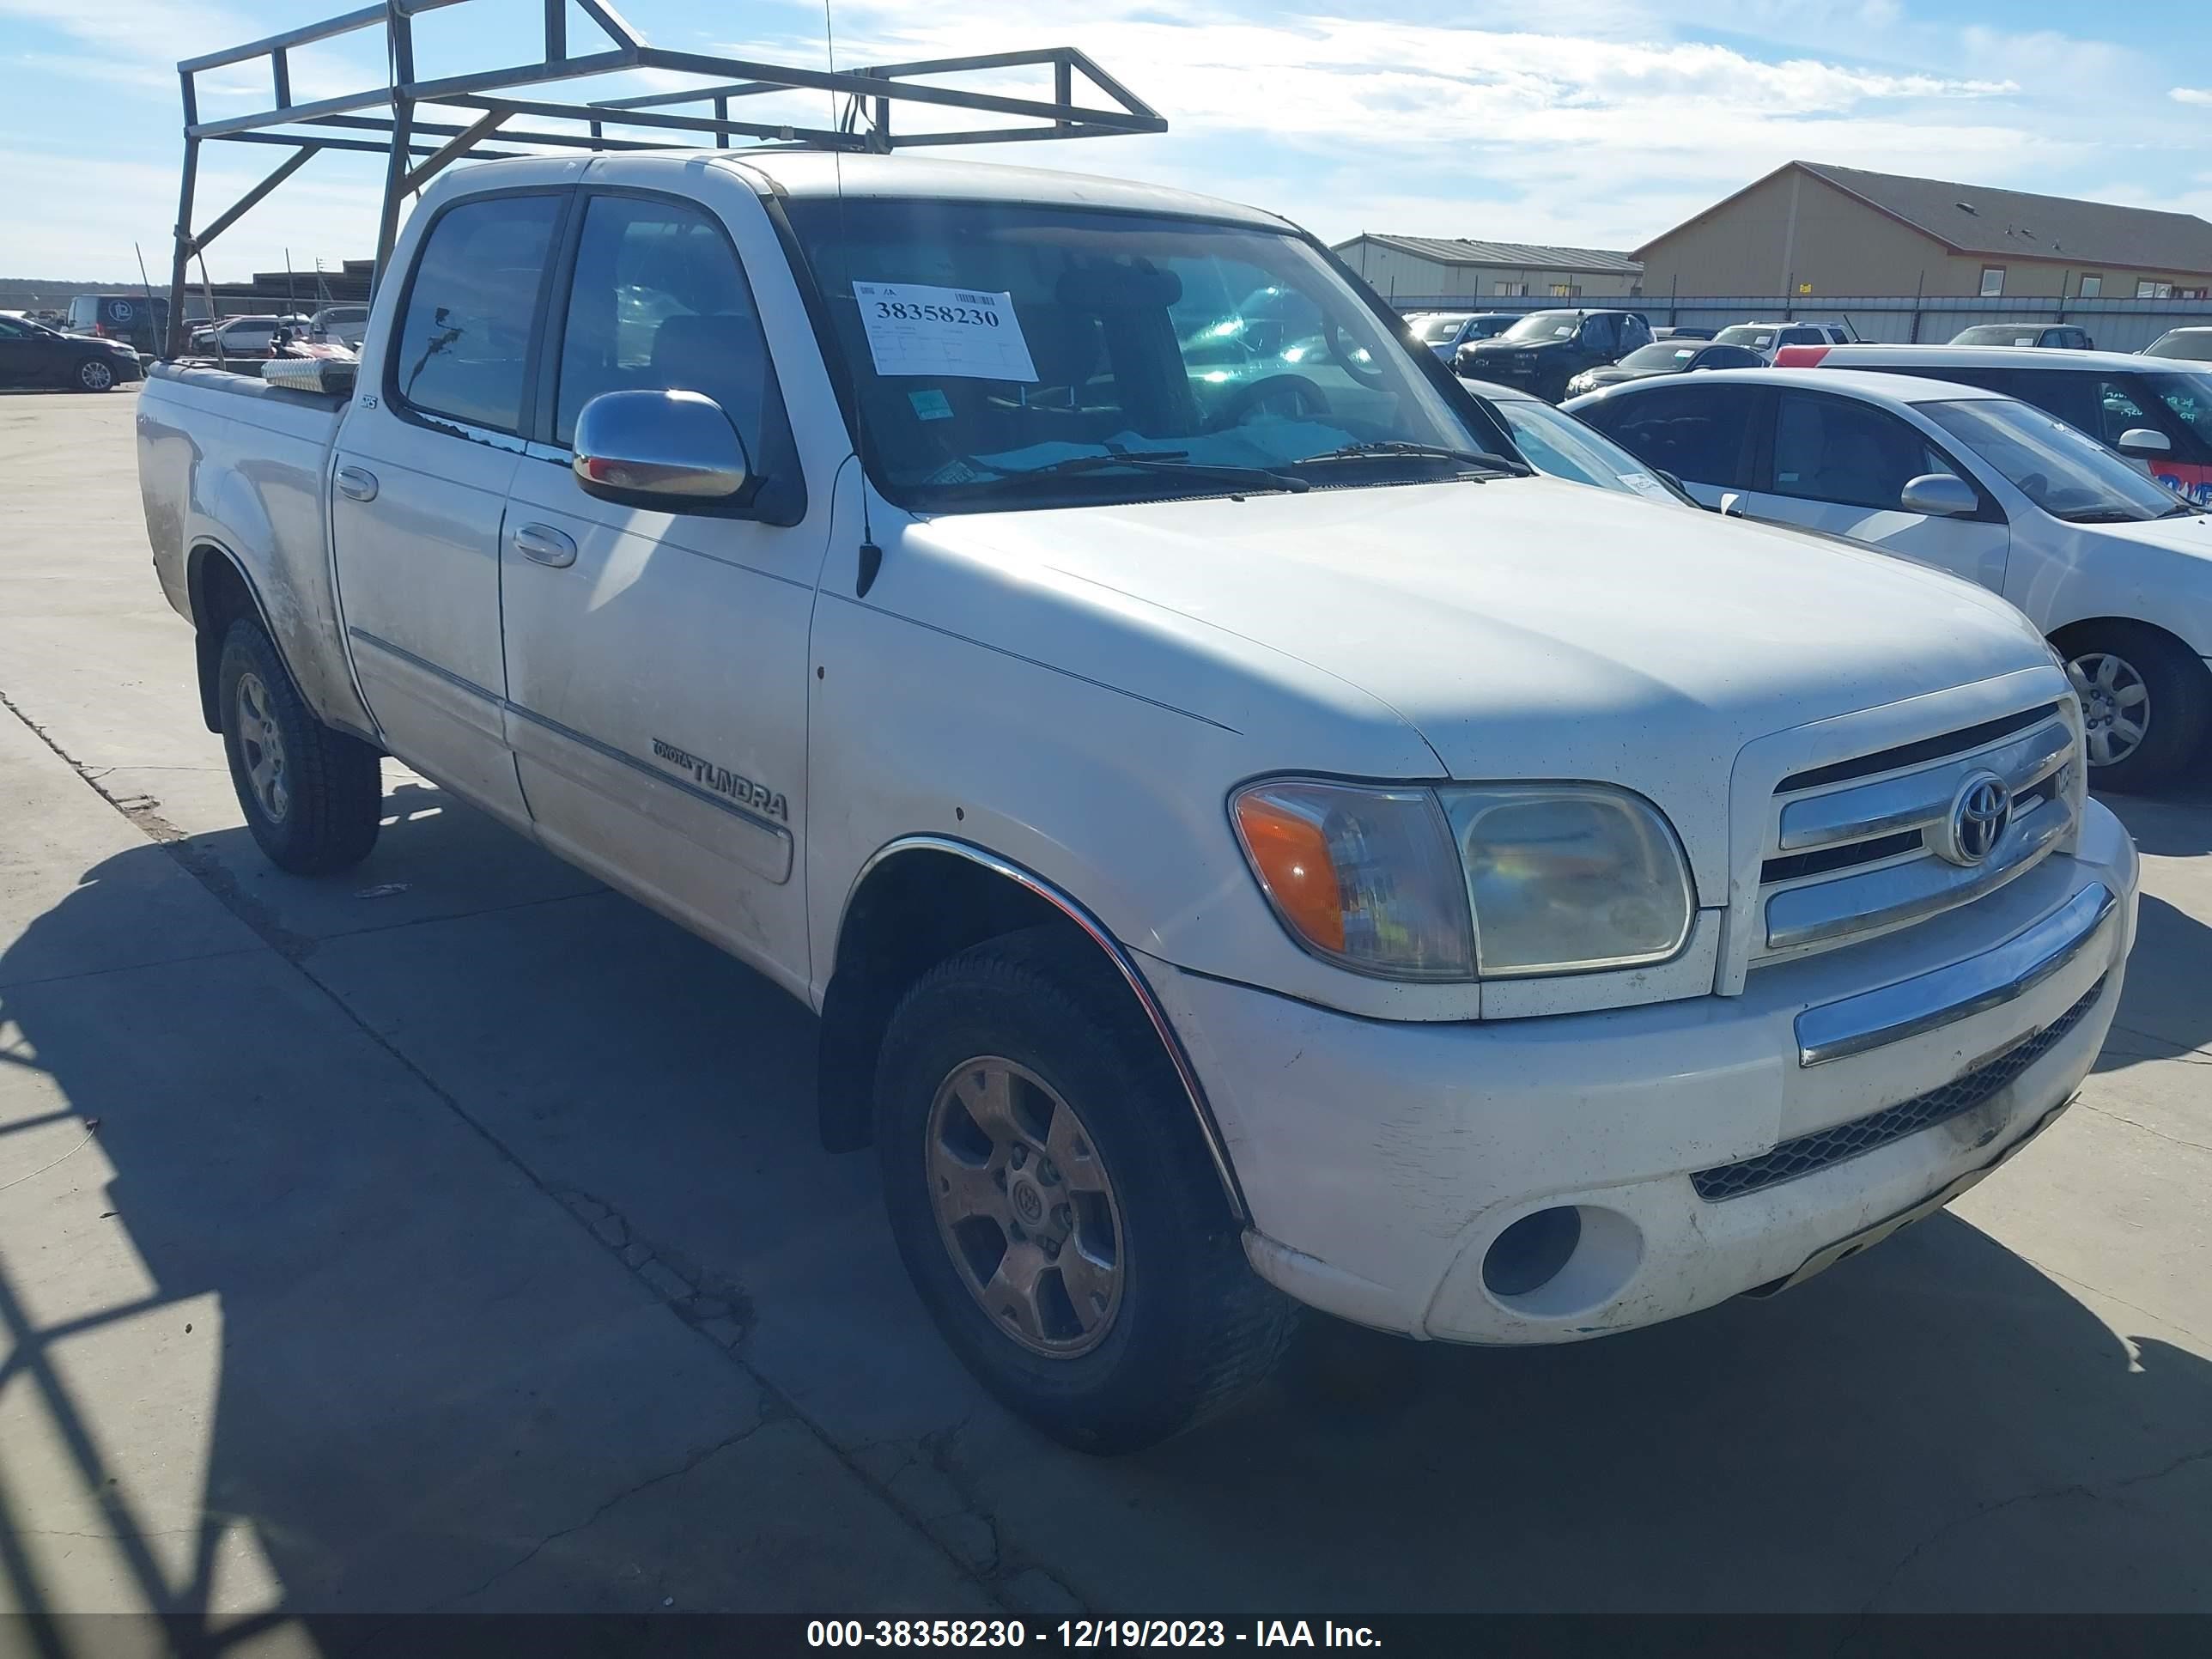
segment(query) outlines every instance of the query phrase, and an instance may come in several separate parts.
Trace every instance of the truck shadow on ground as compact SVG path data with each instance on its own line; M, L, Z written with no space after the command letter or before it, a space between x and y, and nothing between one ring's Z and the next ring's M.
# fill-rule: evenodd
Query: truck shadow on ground
M2212 1367L2154 1324L2124 1340L2059 1285L1965 1221L1940 1216L1790 1295L1595 1344L1517 1352L1425 1348L1316 1320L1278 1381L1243 1411L1140 1457L1101 1463L1050 1447L985 1401L937 1342L899 1273L866 1158L830 1158L813 1140L811 1017L729 959L615 895L586 894L318 939L293 948L15 985L0 1000L21 1042L0 1063L36 1066L88 1118L115 1172L106 1201L150 1285L132 1316L197 1299L221 1309L197 1517L143 1513L110 1486L110 1414L155 1407L125 1390L92 1401L55 1352L90 1327L44 1328L22 1284L0 1281L7 1376L39 1392L90 1509L143 1601L187 1619L209 1615L221 1540L246 1528L277 1589L269 1616L446 1607L646 1612L690 1563L644 1563L620 1512L541 1500L544 1471L594 1457L568 1395L591 1395L593 1422L642 1436L708 1373L673 1376L543 1279L588 1232L573 1210L618 1219L621 1237L727 1291L742 1334L698 1363L757 1378L990 1590L1018 1601L1041 1571L1091 1610L1194 1616L1426 1609L2212 1608L2201 1523L2212 1507ZM137 866L180 855L149 843L97 866L9 951L127 927ZM381 872L428 871L485 824L459 809L401 818L378 854ZM0 1486L0 1571L18 1606L47 1607L30 1539L41 1524ZM357 1026L359 1064L282 1052L290 1019L329 1018L334 1001ZM2148 902L2143 949L2205 961L2203 927ZM186 866L237 867L242 830L188 842ZM268 882L256 896L283 927L286 884ZM704 1553L731 1516L696 1516ZM625 1259L600 1230L593 1269ZM679 1606L727 1605L679 1583Z

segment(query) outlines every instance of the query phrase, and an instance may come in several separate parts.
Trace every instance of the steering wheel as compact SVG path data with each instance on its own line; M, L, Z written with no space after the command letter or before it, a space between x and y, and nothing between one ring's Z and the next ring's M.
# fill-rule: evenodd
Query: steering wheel
M1330 359L1358 384L1370 390L1378 389L1384 386L1387 370L1368 353L1368 362L1364 368L1359 359L1365 349L1359 346L1337 320L1330 319L1324 321L1324 340Z
M1206 422L1207 431L1218 431L1245 423L1259 415L1292 419L1321 417L1330 412L1327 398L1318 386L1303 375L1286 373L1266 376L1249 383L1233 392Z

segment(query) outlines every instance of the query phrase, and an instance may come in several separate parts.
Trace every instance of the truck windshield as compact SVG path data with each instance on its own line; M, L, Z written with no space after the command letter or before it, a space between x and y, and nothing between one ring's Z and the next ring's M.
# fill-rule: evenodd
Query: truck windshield
M915 510L1015 507L1341 484L1438 481L1525 471L1505 431L1469 403L1464 414L1399 334L1303 239L1263 228L1115 211L1009 203L872 198L792 200L786 207L857 386L869 471L887 495Z

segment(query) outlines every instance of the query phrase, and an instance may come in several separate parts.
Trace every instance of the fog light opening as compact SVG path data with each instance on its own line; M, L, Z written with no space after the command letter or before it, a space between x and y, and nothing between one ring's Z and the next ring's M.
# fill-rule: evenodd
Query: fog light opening
M1518 1297L1530 1294L1553 1280L1571 1258L1581 1239L1583 1229L1580 1212L1576 1206L1559 1206L1535 1212L1513 1223L1499 1234L1485 1255L1482 1270L1484 1284L1493 1296Z

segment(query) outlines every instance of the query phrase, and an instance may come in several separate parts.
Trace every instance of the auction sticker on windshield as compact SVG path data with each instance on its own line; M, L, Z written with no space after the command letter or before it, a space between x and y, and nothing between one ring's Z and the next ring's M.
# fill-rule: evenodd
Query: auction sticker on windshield
M929 285L855 283L852 285L878 375L957 377L1036 383L1038 377L1010 295Z

